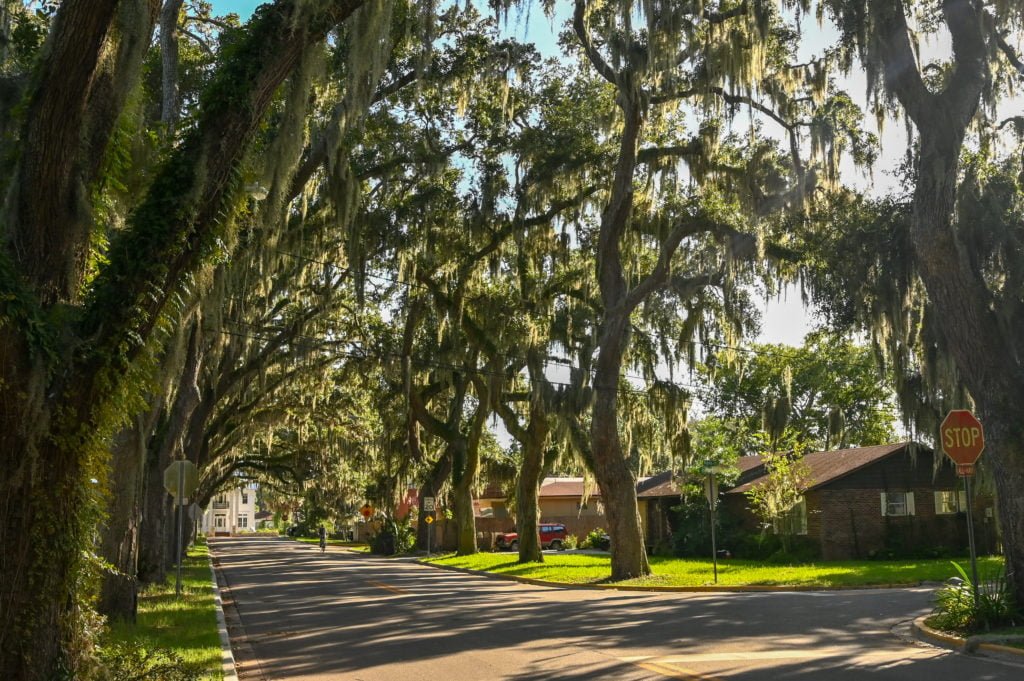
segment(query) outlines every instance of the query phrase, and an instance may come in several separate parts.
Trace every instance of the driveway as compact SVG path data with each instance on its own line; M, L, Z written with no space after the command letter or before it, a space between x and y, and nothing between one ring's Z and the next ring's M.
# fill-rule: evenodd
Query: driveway
M955 653L909 640L903 635L909 620L929 611L931 590L923 588L827 592L678 594L601 591L541 587L433 569L408 560L370 557L336 549L321 555L316 547L280 539L255 537L211 541L227 591L229 625L243 680L269 679L380 681L542 680L743 679L962 681L1021 680L1024 676L1024 665Z

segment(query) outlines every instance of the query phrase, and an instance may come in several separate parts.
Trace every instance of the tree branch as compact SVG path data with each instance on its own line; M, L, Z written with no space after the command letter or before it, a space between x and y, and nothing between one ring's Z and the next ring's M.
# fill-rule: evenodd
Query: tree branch
M918 67L916 54L911 43L905 13L903 0L870 0L869 11L877 23L873 38L881 55L886 88L895 93L911 118L919 125L931 106L934 96L927 90Z
M587 26L588 4L587 0L576 0L573 19L573 28L586 54L596 70L605 80L614 85L618 85L616 72L604 59L593 43Z

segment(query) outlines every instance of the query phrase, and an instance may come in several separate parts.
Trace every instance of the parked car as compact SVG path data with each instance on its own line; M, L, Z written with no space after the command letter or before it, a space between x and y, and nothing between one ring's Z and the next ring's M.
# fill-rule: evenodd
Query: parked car
M567 535L565 526L561 524L542 523L539 527L539 532L541 547L543 549L564 550L564 542ZM513 531L500 534L495 538L495 547L500 550L519 550L518 533Z

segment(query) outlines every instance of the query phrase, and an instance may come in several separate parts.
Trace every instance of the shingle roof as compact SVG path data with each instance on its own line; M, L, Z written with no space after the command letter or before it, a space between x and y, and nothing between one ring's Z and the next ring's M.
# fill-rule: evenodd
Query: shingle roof
M903 442L899 443L811 453L806 455L803 460L810 470L810 481L809 490L819 487L887 457L906 448L911 443ZM727 490L726 494L736 494L745 492L766 477L765 469L752 466L748 470L755 474L748 476L741 475L737 485ZM739 460L748 459L757 459L760 465L759 457L744 457Z
M637 487L637 494L638 498L644 498L674 496L678 496L680 493L679 487L675 484L671 471L666 471L653 476L639 481Z
M539 492L539 497L579 497L583 496L584 490L584 478L580 477L548 477L543 480ZM589 496L594 497L600 497L600 491L592 482L594 488L591 492Z

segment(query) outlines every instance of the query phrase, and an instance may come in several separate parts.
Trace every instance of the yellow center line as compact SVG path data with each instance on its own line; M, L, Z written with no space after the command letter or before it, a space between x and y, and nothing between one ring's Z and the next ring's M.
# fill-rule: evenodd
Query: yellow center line
M675 665L657 661L634 661L633 664L648 671L651 671L668 678L678 679L682 681L722 681L717 677L703 674L694 670L686 669Z
M393 593L400 594L404 594L408 593L407 591L402 589L385 584L384 583L372 580L367 580L367 583L371 585L388 591Z

